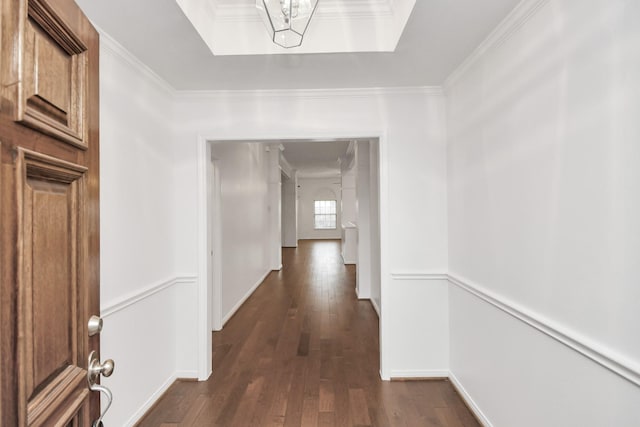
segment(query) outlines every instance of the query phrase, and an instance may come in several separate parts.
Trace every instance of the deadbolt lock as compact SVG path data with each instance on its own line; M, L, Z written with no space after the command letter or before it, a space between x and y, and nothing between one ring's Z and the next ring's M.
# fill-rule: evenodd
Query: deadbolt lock
M95 335L100 333L103 327L103 320L99 317L95 315L91 316L91 317L88 322L88 335L91 337Z

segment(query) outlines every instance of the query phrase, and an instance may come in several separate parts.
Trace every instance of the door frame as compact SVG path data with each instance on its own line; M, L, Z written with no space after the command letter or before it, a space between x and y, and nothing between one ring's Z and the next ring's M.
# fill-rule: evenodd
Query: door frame
M378 139L379 179L379 198L378 203L380 226L380 285L381 296L379 324L380 364L380 375L383 380L390 380L387 345L390 341L388 322L384 315L389 283L389 255L388 251L389 231L389 212L388 141L386 129L375 128L339 131L322 131L314 130L278 133L268 132L251 132L238 125L230 130L219 131L225 135L217 135L213 133L199 133L197 139L197 234L198 238L197 263L198 278L197 283L197 340L198 380L205 381L212 373L212 298L221 295L221 290L209 287L208 237L208 218L212 213L208 207L207 169L210 157L208 147L217 142L245 142L249 141L262 142L289 140L293 141L343 139ZM219 282L216 286L221 287Z
M207 286L210 297L210 305L208 319L209 330L214 331L219 331L223 328L222 309L222 271L221 252L222 244L221 221L221 185L218 161L213 154L212 143L207 143L206 147L208 160L206 168L206 179L205 183L207 194L206 222L207 238L207 253L212 255L208 257L207 270Z

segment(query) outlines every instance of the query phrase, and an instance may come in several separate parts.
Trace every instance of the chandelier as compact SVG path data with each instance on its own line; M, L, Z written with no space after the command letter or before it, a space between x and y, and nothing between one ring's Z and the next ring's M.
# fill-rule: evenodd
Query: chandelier
M317 6L318 0L256 0L256 6L261 16L274 43L286 48L299 47L302 43L303 37Z

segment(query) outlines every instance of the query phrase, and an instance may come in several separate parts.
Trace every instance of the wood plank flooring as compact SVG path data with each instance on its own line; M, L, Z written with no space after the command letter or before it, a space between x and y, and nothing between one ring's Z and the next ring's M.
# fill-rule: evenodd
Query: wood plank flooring
M480 426L448 381L382 382L379 376L378 317L369 302L357 300L355 294L355 267L342 265L339 241L301 241L297 249L283 249L283 271L272 272L221 331L213 334L213 374L207 382L177 381L138 425L142 427L211 426L310 426L432 426L475 427Z

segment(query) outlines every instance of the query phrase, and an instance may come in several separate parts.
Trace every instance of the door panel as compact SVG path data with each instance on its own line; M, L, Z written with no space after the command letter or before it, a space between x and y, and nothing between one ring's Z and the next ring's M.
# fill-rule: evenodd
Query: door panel
M26 418L28 426L43 413L42 404L50 406L52 399L60 404L67 399L75 399L80 394L86 394L85 378L87 373L80 367L87 363L79 358L83 352L83 319L87 318L82 290L78 283L79 273L82 269L80 224L81 218L79 207L84 205L83 177L87 168L23 149L19 149L17 162L18 240L20 245L18 286L19 304L19 336L23 338L18 350L24 389L19 398L27 404Z
M24 50L22 96L17 113L17 120L27 125L81 148L86 148L86 136L84 131L85 103L85 91L87 78L86 57L86 47L72 31L56 16L51 8L41 0L28 0L28 14L24 33Z
M87 361L90 351L99 351L99 335L89 337L87 327L90 316L99 314L99 203L98 63L99 41L97 33L72 0L0 0L0 220L0 352L0 426L89 426L99 415L99 395L89 390L87 383Z

